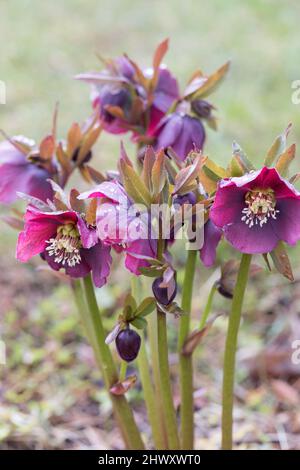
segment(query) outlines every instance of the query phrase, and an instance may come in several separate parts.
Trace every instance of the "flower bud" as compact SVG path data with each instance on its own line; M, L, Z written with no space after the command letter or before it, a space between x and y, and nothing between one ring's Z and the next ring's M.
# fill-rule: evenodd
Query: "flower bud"
M173 203L174 205L177 204L181 206L181 205L185 204L189 204L194 205L196 202L196 196L193 192L189 192L189 193L182 195L175 195L173 199Z
M225 288L221 283L220 283L217 288L217 289L220 294L221 295L226 298L231 299L233 298L233 293L230 291L226 289Z
M129 362L133 361L137 357L140 347L141 343L141 339L136 331L132 330L128 328L121 330L118 334L116 338L116 347L119 355L124 361Z
M202 118L207 119L209 118L211 114L212 106L211 104L204 100L198 99L199 100L194 100L191 105L192 109L198 116Z
M174 285L173 291L170 296L170 294L168 294L168 288L166 287L160 287L160 285L163 281L163 277L161 277L155 279L152 285L152 290L155 297L158 302L163 305L168 305L173 301L176 296L177 292L177 285L175 282Z

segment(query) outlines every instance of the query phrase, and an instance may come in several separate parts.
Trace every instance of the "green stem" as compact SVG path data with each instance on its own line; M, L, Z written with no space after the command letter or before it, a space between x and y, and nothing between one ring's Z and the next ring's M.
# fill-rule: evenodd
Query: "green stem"
M233 297L231 311L229 319L225 350L223 373L223 388L222 411L222 449L228 450L232 449L233 408L234 394L235 361L237 345L238 333L241 317L243 301L247 283L251 259L251 255L243 254L240 265L237 280Z
M161 428L160 417L160 412L157 401L157 398L154 392L150 371L147 354L145 336L143 333L139 332L141 336L141 347L137 359L138 368L144 395L148 418L151 426L154 444L156 449L165 449L166 446L163 433ZM132 294L138 304L141 298L140 294L141 288L139 281L139 278L133 276L131 286Z
M192 299L193 283L194 279L197 250L189 250L186 265L182 296L182 308L186 314L181 317L180 320L178 342L179 366L180 387L181 401L180 409L181 411L181 445L182 449L192 450L194 445L194 429L193 416L194 412L193 393L193 362L192 355L187 356L182 354L182 348L190 330L190 318Z
M206 323L208 318L211 311L213 299L215 294L217 290L217 286L216 283L214 283L210 291L205 308L201 317L199 327L200 330L203 329Z
M121 382L125 380L126 379L127 367L127 362L122 360L120 367L119 376L119 381Z
M95 295L93 284L90 275L83 279L87 308L84 301L79 301L78 305L81 317L91 341L97 362L102 372L105 385L111 399L117 420L124 438L126 446L130 449L144 449L144 445L134 419L132 411L125 397L113 395L109 390L118 380L118 373L109 348L104 341L106 337ZM77 292L76 300L78 301L79 295Z
M176 414L173 401L168 354L168 346L167 329L166 314L162 312L157 307L157 343L159 366L160 385L163 409L164 421L167 433L168 445L168 449L175 450L180 448L179 435L178 435ZM162 220L159 218L159 236L157 248L157 258L162 261L165 246L165 242L162 238Z
M166 314L161 312L158 308L157 315L157 325L158 347L160 379L160 383L161 387L163 408L167 432L168 444L169 449L174 450L180 449L179 437L178 436L176 415L173 402L172 392L170 378L170 373L168 357L168 348L166 320Z
M151 360L153 376L155 396L157 411L159 417L160 427L161 432L163 441L163 449L167 449L168 447L167 431L164 416L164 409L163 405L161 385L160 378L160 360L158 350L157 320L157 315L151 314L148 323L148 328L150 348Z

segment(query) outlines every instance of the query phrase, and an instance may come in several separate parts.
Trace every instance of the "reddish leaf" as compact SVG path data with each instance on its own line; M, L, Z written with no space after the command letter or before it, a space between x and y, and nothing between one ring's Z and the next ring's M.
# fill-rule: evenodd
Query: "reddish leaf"
M110 392L114 395L118 396L123 395L130 389L135 385L137 378L135 375L130 375L132 376L129 376L124 380L122 382L118 382L115 384L110 388Z

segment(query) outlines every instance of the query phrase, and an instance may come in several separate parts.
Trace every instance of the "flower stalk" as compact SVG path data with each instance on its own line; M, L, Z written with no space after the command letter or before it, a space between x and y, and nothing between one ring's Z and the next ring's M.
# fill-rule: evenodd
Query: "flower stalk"
M238 335L242 311L243 302L248 278L251 261L251 255L243 254L241 261L236 284L233 297L231 311L229 319L225 350L223 373L223 386L222 409L222 449L227 450L232 450L233 411L234 391L235 363Z
M110 391L111 387L118 381L118 373L109 348L105 342L105 333L95 295L93 284L90 274L83 279L84 292L86 299L86 303L82 300L78 301L82 295L78 290L79 282L77 285L77 294L75 295L78 306L81 311L81 317L95 353L96 360L102 373L106 389L110 396L118 423L127 448L130 449L143 449L144 445L134 419L132 411L125 397L113 395ZM83 313L81 309L87 305Z
M181 443L182 449L192 450L194 446L194 430L193 415L194 411L193 398L193 364L192 355L187 356L182 354L182 349L185 341L189 333L190 327L190 317L192 301L192 296L197 250L189 250L186 265L182 296L182 308L185 313L180 319L178 342L179 366L181 405Z

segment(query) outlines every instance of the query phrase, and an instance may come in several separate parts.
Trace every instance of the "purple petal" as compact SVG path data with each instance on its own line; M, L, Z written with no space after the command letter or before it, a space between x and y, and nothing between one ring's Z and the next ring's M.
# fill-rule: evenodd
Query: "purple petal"
M156 257L156 240L148 240L142 239L144 240L137 240L131 243L126 250L126 254L125 263L126 268L134 274L139 275L141 274L139 270L142 267L150 266L149 265L148 261L144 260L145 259L140 259L134 255L139 255L151 257Z
M159 73L158 80L156 88L154 92L154 103L153 101L154 106L164 113L168 111L173 102L179 98L179 89L178 84L176 78L172 75L168 69L164 68L160 68Z
M259 225L255 225L251 228L242 221L230 224L224 227L224 237L230 242L234 248L243 253L254 254L261 254L270 252L274 249L280 240L275 230L275 221L271 220L261 227Z
M87 227L86 222L80 217L78 217L77 225L80 235L82 244L84 248L90 248L98 243L98 238L97 233L95 228L91 228Z
M90 249L83 249L83 258L90 268L92 275L93 281L96 287L102 287L106 282L110 272L111 262L112 264L112 258L110 254L110 247L103 244L100 242Z
M206 267L211 267L215 263L216 259L216 249L221 239L222 235L222 230L216 227L212 221L208 220L204 227L204 243L202 248L200 251L200 258L203 263Z
M232 183L228 180L229 185L223 184L223 182L227 183L227 181L222 180L219 184L218 190L217 190L214 203L210 211L210 217L213 222L217 227L221 228L228 224L239 221L242 216L242 211L245 206L245 196L247 189L242 188L238 188Z
M276 207L280 212L277 216L277 220L272 222L279 239L285 242L290 245L295 245L300 239L300 200L298 199L288 198L279 200Z

